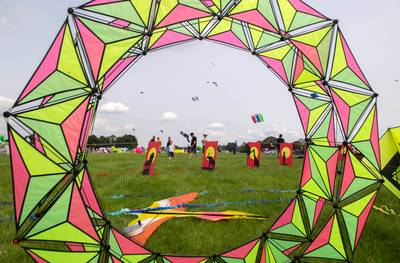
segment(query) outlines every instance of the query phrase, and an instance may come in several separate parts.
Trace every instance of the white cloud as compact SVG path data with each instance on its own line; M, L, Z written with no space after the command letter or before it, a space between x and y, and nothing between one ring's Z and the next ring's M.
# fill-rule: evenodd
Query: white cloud
M13 105L14 101L13 99L1 96L0 97L0 109L3 110L7 110Z
M110 122L109 120L105 118L97 117L95 121L94 128L94 134L99 135L117 134L128 133L132 133L136 126L133 124L128 124L130 123L124 124L118 124Z
M178 118L177 114L173 112L164 112L162 115L162 120L171 122L172 121L176 121Z
M122 103L123 102L108 102L100 106L100 112L111 113L124 113L130 111L130 108Z
M216 129L223 129L225 127L224 124L223 124L219 122L212 122L214 123L210 123L208 126L209 128Z
M3 27L5 27L9 25L9 22L7 18L8 17L2 16L0 18L0 28Z

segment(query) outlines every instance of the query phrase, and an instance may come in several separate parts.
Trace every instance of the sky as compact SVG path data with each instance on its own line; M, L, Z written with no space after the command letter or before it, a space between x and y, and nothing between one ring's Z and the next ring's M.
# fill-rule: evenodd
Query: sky
M200 137L204 133L221 142L258 140L270 135L276 136L281 132L289 142L304 137L299 119L292 99L286 87L257 59L248 53L206 41L194 41L189 43L150 53L134 65L113 87L102 99L96 121L94 133L98 135L119 135L130 133L136 134L140 145L145 145L152 135L161 136L164 141L167 136L172 136L176 143L184 145L184 139L179 135L179 131L194 132ZM379 93L378 104L378 115L381 135L387 128L400 125L399 103L400 93L400 82L395 82L400 76L400 55L398 46L400 41L399 22L400 1L396 0L377 1L371 0L337 0L333 1L308 0L304 1L330 18L339 19L339 24L354 54L375 92ZM67 14L67 8L80 5L85 1L47 0L28 0L12 1L0 0L0 112L5 111L13 103L40 62ZM250 116L254 113L263 113L265 122L253 125ZM5 121L0 120L0 134L5 134ZM199 102L193 102L192 97L199 97Z

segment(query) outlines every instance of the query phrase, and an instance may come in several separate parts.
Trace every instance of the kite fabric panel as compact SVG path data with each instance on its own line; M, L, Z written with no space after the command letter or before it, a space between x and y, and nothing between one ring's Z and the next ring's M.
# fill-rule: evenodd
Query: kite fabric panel
M351 262L378 191L382 184L400 198L400 192L392 171L386 169L394 164L395 149L389 144L389 134L379 142L378 131L377 97L352 53L337 20L328 18L300 0L93 0L78 7L68 9L68 16L41 62L9 112L4 113L7 123L10 145L16 231L16 240L36 262L284 262L319 260ZM104 213L88 170L86 146L101 98L138 59L143 59L147 53L197 39L218 43L242 50L259 59L284 85L292 96L303 128L307 145L299 187L295 197L272 226L250 242L228 252L210 257L187 257L162 255L154 251L149 251L115 230ZM216 150L206 155L215 159ZM384 171L384 178L380 173L381 167Z

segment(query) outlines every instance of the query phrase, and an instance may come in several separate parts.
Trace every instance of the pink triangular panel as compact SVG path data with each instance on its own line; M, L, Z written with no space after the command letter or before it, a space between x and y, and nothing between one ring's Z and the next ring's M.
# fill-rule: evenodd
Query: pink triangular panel
M131 57L125 58L120 60L115 64L113 66L110 70L106 73L104 83L102 89L103 93L108 87L121 73L123 71L135 60L139 57L137 56L133 56Z
M80 34L80 36L82 40L90 62L94 78L97 79L100 67L101 60L103 55L103 53L105 46L103 42L96 36L78 19L74 20L76 21Z
M40 263L48 263L48 262L44 260L32 252L28 250L27 251L32 258L33 258L35 262Z
M284 254L287 255L288 255L298 248L301 244L294 246L288 249L283 251ZM266 261L261 261L264 262Z
M9 136L9 145L11 154L12 166L13 185L14 189L14 201L15 205L16 221L19 222L20 214L22 207L23 202L30 176L28 172L16 146L13 138L10 131Z
M118 19L114 20L111 24L111 25L116 27L123 28L128 27L130 23L124 20Z
M375 109L375 111L374 118L371 135L371 143L374 150L375 155L377 159L378 164L380 165L380 151L378 130L377 113Z
M43 154L45 154L45 152L42 145L40 141L40 138L37 133L34 133L34 140L35 148Z
M293 213L295 206L296 200L293 200L292 202L282 215L280 217L271 228L271 230L273 230L290 223L292 219Z
M366 222L371 209L374 203L376 196L376 194L375 194L366 207L360 215L358 219L357 233L356 236L355 246L357 246L359 239L363 230L364 226Z
M119 2L122 0L94 0L85 5L86 6L90 6L103 4L107 4L115 2Z
M292 43L308 58L319 71L322 75L323 69L322 71L322 66L320 61L318 52L316 48L309 45L303 44L303 43L292 40Z
M86 170L85 170L83 179L81 189L82 194L85 205L90 208L99 215L102 216L103 214L99 204L96 198L95 194L88 176L89 176Z
M321 198L319 198L316 204L315 213L313 223L313 227L314 227L318 220L323 207L325 202L325 199Z
M304 132L305 133L307 133L307 130L309 118L309 110L299 99L294 96L295 103L297 107L298 112L301 120Z
M338 150L326 163L328 175L329 177L330 187L331 195L333 195L334 191L335 178L336 174L336 170L338 159Z
M311 178L311 173L310 164L308 148L305 153L302 176L301 181L301 187L303 187Z
M88 99L80 105L63 123L61 126L65 136L72 159L74 162L76 154L79 142L79 140L81 133L81 129L85 115L89 99Z
M53 95L49 95L51 96L47 96L42 100L41 104L41 107L43 107L55 96Z
M201 257L168 257L167 255L166 259L173 263L197 263L206 259L207 258Z
M116 239L121 250L124 254L149 254L151 253L136 243L129 239L124 236L118 232L116 230L112 229L112 233L113 233Z
M344 50L346 57L348 67L367 85L368 85L368 82L365 77L352 54L348 45L342 34L340 32L340 36L341 40Z
M179 5L174 8L156 27L158 28L163 27L181 22L190 20L203 17L209 16L212 15L203 11L179 4Z
M68 242L66 243L65 243L68 247L71 250L69 251L78 252L84 252L85 250L84 246L80 243L72 243Z
M179 33L174 31L168 30L162 35L162 37L150 48L153 49L164 46L188 40L193 39L193 36L191 36Z
M240 48L247 49L247 47L233 32L229 31L227 32L226 32L209 37L208 38L213 40L231 45L235 46Z
M331 117L330 122L328 132L327 138L328 136L329 145L333 147L336 146L335 133L335 127L334 116L332 112L330 119Z
M112 262L115 263L124 263L121 261L117 258L113 256L112 257Z
M80 147L81 147L83 151L83 149L86 143L88 136L89 131L91 127L90 126L92 118L93 113L93 109L92 107L86 115L82 131L82 134L80 142Z
M303 2L299 0L289 0L289 1L294 8L299 11L303 13L309 14L317 17L324 18L326 17L324 16L309 6L307 5Z
M331 229L332 229L333 221L334 217L332 217L327 224L319 234L316 238L311 244L305 252L305 254L312 252L312 251L325 245L329 242Z
M332 91L332 97L336 106L337 110L339 114L340 119L342 123L345 133L347 133L348 129L349 116L350 112L350 108L336 93Z
M355 177L354 171L352 165L350 158L350 157L347 153L346 158L344 170L342 182L340 193L341 198L342 197L349 187L353 181Z
M288 83L288 81L284 67L281 61L279 60L273 59L268 57L260 56L260 58L268 64L282 79L285 83Z
M50 48L47 54L37 70L34 75L29 82L19 98L18 101L20 101L26 96L44 80L52 73L57 69L58 59L65 30L65 24L61 29L54 42Z
M99 240L99 238L92 224L92 222L88 215L82 199L80 194L76 185L73 186L73 191L70 203L70 209L68 218L70 223L71 223L77 227L82 231L94 238L94 239Z
M270 31L276 32L276 30L267 20L258 10L251 10L249 11L240 13L232 15L231 17L248 23L258 26Z
M299 54L298 53L296 61L296 65L294 74L293 78L295 82L296 81L304 69L304 62L301 55Z
M205 6L209 7L214 5L213 1L211 0L201 0L201 1Z
M246 257L249 252L256 244L259 240L258 239L251 242L233 250L229 252L222 255L223 256L234 258L238 258L242 259Z

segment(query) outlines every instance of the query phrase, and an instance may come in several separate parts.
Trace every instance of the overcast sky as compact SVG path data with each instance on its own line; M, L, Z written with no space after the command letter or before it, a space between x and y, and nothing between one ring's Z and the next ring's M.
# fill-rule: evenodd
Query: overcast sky
M289 141L304 137L296 110L290 95L282 83L258 60L247 53L205 41L195 41L188 44L177 46L152 53L140 60L107 94L101 102L102 111L98 114L95 133L104 135L132 133L134 128L140 144L145 144L152 135L161 135L164 139L170 135L179 143L184 143L178 131L193 131L199 135L205 132L209 134L211 139L217 139L224 142L236 140L241 141L261 139L268 135L276 135L282 132ZM380 130L381 134L389 127L400 125L399 103L400 93L400 82L394 82L400 77L399 26L400 0L377 1L373 0L337 0L333 1L307 0L306 2L330 18L337 18L351 48L374 90L380 94L378 101ZM16 98L41 60L66 16L68 7L80 5L85 1L47 0L28 0L12 1L0 0L0 110L4 111ZM265 122L256 125L251 122L250 116L255 113L264 113ZM0 121L0 134L5 134L5 122ZM199 97L199 102L193 102L191 97ZM217 87L211 82L217 82Z

